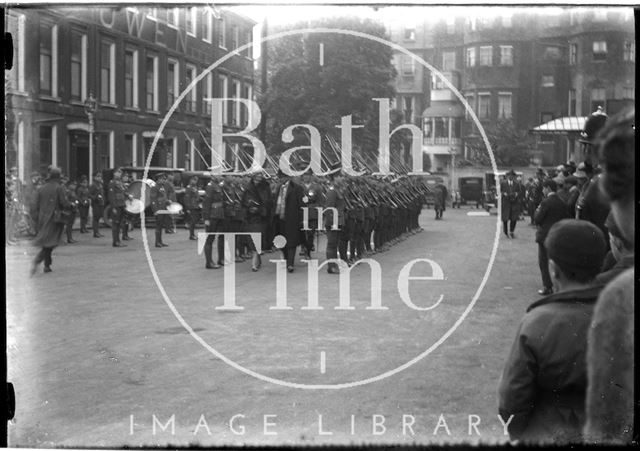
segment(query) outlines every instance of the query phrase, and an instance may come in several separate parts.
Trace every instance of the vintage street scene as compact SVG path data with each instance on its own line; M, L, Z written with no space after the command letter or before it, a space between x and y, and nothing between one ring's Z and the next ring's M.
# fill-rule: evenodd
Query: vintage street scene
M631 6L450 6L218 4L8 4L5 8L5 217L6 409L4 446L15 448L82 448L373 445L561 445L638 443L634 426L635 42L636 11Z

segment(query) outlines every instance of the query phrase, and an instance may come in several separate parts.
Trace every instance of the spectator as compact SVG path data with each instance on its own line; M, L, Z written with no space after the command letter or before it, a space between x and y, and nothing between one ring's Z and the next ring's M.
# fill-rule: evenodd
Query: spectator
M42 248L33 261L31 269L31 275L33 276L37 270L38 265L44 261L44 273L51 272L52 256L53 249L59 245L63 232L65 224L65 219L61 213L69 210L70 205L65 194L64 188L60 183L61 172L59 168L54 167L50 167L48 177L46 182L38 191L36 196L35 209L37 216L37 234L34 240L34 245Z
M629 240L625 239L620 231L613 218L611 213L605 223L609 233L608 233L610 244L610 250L605 259L601 272L596 278L596 282L602 285L606 284L612 280L626 269L632 267L634 262L634 250Z
M567 198L566 203L569 209L570 217L575 218L575 209L576 203L580 193L580 190L578 186L578 178L570 174L565 180L565 186L567 193Z
M587 441L602 444L631 444L635 437L633 428L634 420L634 270L631 266L607 284L598 299L589 333L589 346L587 354L588 385L586 401L587 422L584 430ZM635 110L630 108L609 119L597 138L601 163L604 169L601 186L611 204L612 218L627 246L632 250L635 243Z
M606 251L604 235L593 224L573 219L566 219L554 224L545 241L545 247L549 256L549 268L556 293L541 299L531 305L521 322L506 363L499 385L499 413L505 422L512 418L508 428L511 439L525 443L550 443L557 444L581 442L585 416L585 393L587 385L586 356L588 331L594 306L601 287L591 284L598 272Z
M553 292L552 283L548 267L548 256L544 243L549 231L554 224L559 221L570 217L567 205L556 195L557 186L554 180L548 179L542 182L544 200L541 202L534 215L534 221L538 228L536 232L536 243L538 243L538 261L543 285L542 289L537 292L542 295L548 295Z
M67 243L71 244L78 242L72 238L72 232L78 210L79 206L79 203L76 192L77 186L75 181L72 180L67 182L66 188L66 192L67 200L70 204L69 215L67 219L65 230Z

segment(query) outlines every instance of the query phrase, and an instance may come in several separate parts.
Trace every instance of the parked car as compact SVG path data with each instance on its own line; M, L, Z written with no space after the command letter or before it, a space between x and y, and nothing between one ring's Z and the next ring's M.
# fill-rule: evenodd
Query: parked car
M459 190L461 198L461 203L465 205L475 203L476 209L484 205L484 185L482 177L473 177L460 177L458 180Z

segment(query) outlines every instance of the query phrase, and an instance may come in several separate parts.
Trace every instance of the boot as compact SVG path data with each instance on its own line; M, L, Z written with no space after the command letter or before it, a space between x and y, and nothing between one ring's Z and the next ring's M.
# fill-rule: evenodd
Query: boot
M261 258L257 251L253 251L252 262L252 271L257 272L259 269L261 265Z

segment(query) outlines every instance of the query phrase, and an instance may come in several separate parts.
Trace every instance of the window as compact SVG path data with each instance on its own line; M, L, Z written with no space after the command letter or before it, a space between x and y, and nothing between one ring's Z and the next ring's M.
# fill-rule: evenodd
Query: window
M607 54L607 45L606 41L594 41L593 44L593 60L596 61L602 61L606 60Z
M623 59L624 61L635 62L635 42L633 41L625 41L623 45Z
M207 74L204 79L204 93L205 93L203 101L203 109L205 115L210 116L211 114L211 101L205 99L210 99L214 97L213 90L213 74L210 70Z
M77 101L82 101L86 96L86 72L87 50L87 35L79 31L72 30L71 35L71 56L70 79L71 87L70 91L71 99Z
M146 82L146 109L149 111L158 111L158 57L153 55L147 55L145 62L145 66L146 74L145 78Z
M166 21L168 26L172 28L178 28L179 23L178 21L179 13L179 9L177 8L168 8L166 12L167 16Z
M475 97L473 94L469 94L465 96L465 98L471 109L474 110L476 109L475 101ZM465 106L465 118L469 119L471 117L469 113L469 111Z
M7 31L11 33L13 38L13 67L8 73L8 88L15 91L24 92L25 88L24 63L25 53L25 16L21 14L13 14L11 11L8 16L8 27Z
M601 107L606 111L606 92L605 88L595 88L591 90L591 96L590 113L597 111L597 107Z
M403 97L403 109L404 117L405 121L412 123L413 123L413 110L414 110L413 106L414 98L411 96L407 96Z
M404 28L403 37L404 41L415 41L415 25L409 25Z
M202 24L202 39L206 42L211 43L213 38L213 16L209 8L205 8L203 15Z
M475 31L477 27L477 21L475 17L469 17L471 18L467 18L467 28L471 30L471 31Z
M129 160L132 166L136 166L137 164L136 143L134 134L125 133L124 136L125 158L127 158L127 154L131 159Z
M506 14L502 16L501 21L503 27L507 28L511 28L512 26L512 15L507 13Z
M541 86L544 87L553 87L555 84L553 75L542 75L541 80Z
M448 71L455 70L456 68L456 55L454 51L447 51L443 52L443 59L442 70L444 71Z
M111 104L115 104L115 43L109 40L103 39L100 44L100 101Z
M57 97L57 55L58 51L57 46L57 25L42 23L40 25L40 90L41 94Z
M475 66L476 54L475 47L471 47L466 49L466 65L467 67L471 67Z
M453 16L448 16L446 19L446 33L449 34L454 34L455 32L455 17Z
M570 89L568 93L568 115L571 116L576 115L576 90L574 89Z
M434 135L435 138L448 138L449 135L448 130L448 118L441 117L437 117L433 119L435 124ZM435 142L438 143L438 141Z
M488 93L480 93L478 96L478 117L481 119L486 119L490 117L490 105L491 95Z
M238 102L230 101L227 104L227 108L228 112L227 114L229 119L230 125L237 126L239 117L238 116ZM240 94L240 83L234 79L231 84L231 92L229 97L233 99L237 99Z
M188 35L195 37L196 35L196 29L197 25L196 18L196 7L192 7L187 10L186 15L186 30Z
M513 46L500 46L500 65L503 66L513 66Z
M490 46L481 46L479 50L479 65L484 66L491 66L492 64L492 47Z
M188 112L196 112L197 86L197 84L190 88L186 97L186 108ZM185 89L188 89L190 85L196 77L197 70L195 66L191 64L186 64L185 81Z
M253 41L253 32L252 30L248 30L245 35L246 37L246 43L250 45ZM250 59L254 58L253 57L252 46L248 46L246 50L245 51L245 56Z
M434 73L431 78L432 80L432 90L437 90L448 89L448 87L444 81L443 82L442 78Z
M220 19L218 33L218 41L219 47L226 49L227 48L226 43L226 22L223 16Z
M415 63L413 58L407 55L402 55L401 60L401 64L402 66L401 71L403 76L408 77L413 77L414 75Z
M501 119L508 119L512 117L512 93L500 92L498 95L498 117Z
M125 49L124 73L125 102L124 106L130 108L138 108L138 51L134 49Z
M217 98L228 98L228 80L226 76L220 75L218 79L218 83ZM222 111L222 123L227 125L228 119L227 110L223 104ZM217 113L215 110L213 114Z
M432 118L426 117L424 118L423 119L423 134L425 138L431 138L432 136Z
M634 87L623 87L623 99L633 99L635 98Z
M238 26L232 26L232 39L231 48L233 49L237 49L239 45L239 30Z
M549 46L545 48L545 49L543 57L545 60L559 60L561 56L561 51L559 47L553 46Z
M178 61L169 59L167 63L167 108L170 108L175 102L179 94L179 65Z
M577 63L578 49L578 45L574 43L571 43L569 49L569 64L572 65L576 65Z
M240 105L240 125L245 128L248 123L248 115L249 111L244 105ZM250 100L251 96L251 86L247 84L243 84L241 94L241 98Z
M46 171L49 165L55 164L54 160L55 154L55 131L53 126L49 126L41 125L39 132L39 169L41 172Z
M147 8L147 16L150 20L155 21L157 21L157 8L153 7L149 7L151 8Z

